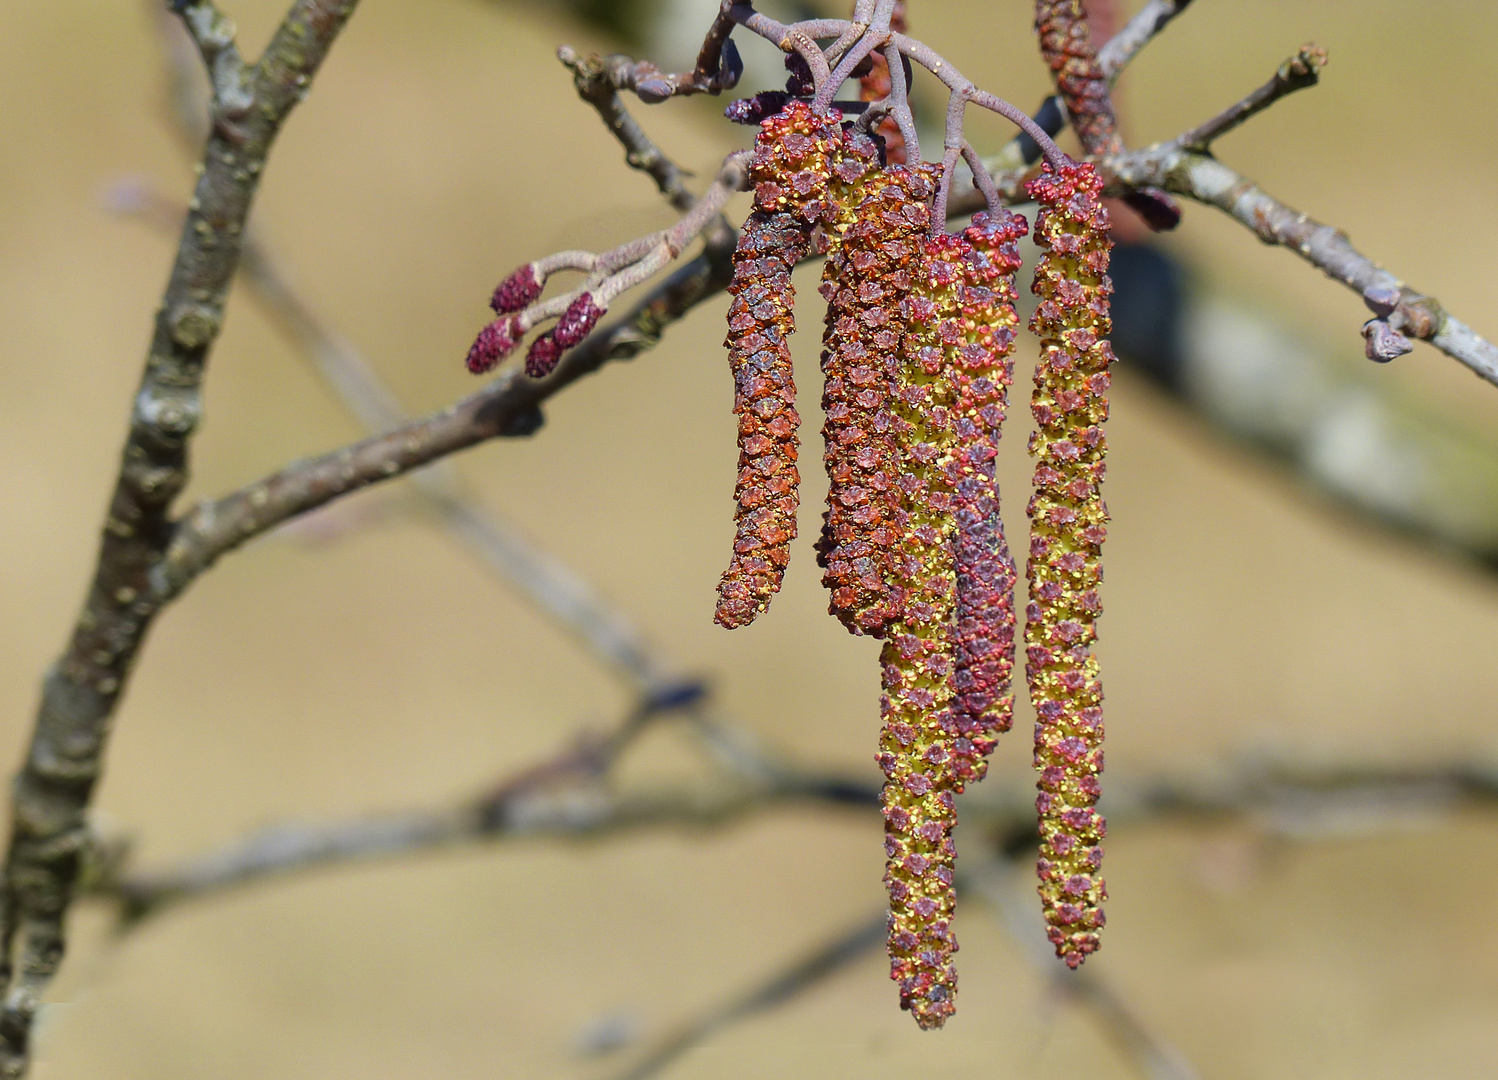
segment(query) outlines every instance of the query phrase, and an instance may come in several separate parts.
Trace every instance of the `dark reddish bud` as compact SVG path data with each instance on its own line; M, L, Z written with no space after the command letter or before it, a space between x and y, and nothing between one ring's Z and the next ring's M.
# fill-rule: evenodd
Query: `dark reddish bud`
M515 348L523 335L514 318L509 316L496 319L481 330L469 351L467 359L468 370L475 374L482 374L491 370Z
M569 349L582 342L604 313L606 309L597 305L590 293L583 293L567 308L551 332L559 347L564 350Z
M808 97L814 94L815 86L811 71L805 58L793 50L785 55L784 64L788 73L786 85L786 91L793 96Z
M1124 203L1129 206L1153 232L1171 231L1179 225L1182 215L1179 205L1166 193L1155 187L1144 187L1128 191L1123 198Z
M549 331L533 341L527 353L525 368L527 375L533 378L540 378L550 373L556 366L564 350L557 342L554 331Z
M792 96L783 91L764 91L751 97L730 102L724 111L725 117L732 122L740 124L759 124L765 119L782 111Z
M541 293L543 285L533 263L528 263L515 271L496 287L490 305L497 313L503 314L521 311L535 301Z

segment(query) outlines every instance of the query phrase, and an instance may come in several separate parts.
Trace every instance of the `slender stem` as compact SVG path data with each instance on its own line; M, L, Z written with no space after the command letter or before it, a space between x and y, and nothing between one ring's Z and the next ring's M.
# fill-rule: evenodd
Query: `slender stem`
M906 146L907 162L918 163L921 159L918 134L909 102L904 66L897 48L893 42L885 47L891 88L889 98L893 106L892 112Z
M1327 52L1315 44L1307 44L1295 55L1284 62L1269 81L1239 102L1176 140L1179 145L1195 152L1206 152L1214 142L1284 97L1297 91L1317 85L1320 72L1327 62Z

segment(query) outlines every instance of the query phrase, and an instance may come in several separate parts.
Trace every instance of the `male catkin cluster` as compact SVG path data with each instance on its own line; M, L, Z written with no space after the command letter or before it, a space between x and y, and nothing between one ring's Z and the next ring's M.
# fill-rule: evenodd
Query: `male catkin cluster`
M1114 359L1108 342L1110 282L1107 273L1110 248L1108 213L1100 201L1102 182L1094 166L1087 163L1046 170L1028 186L1040 205L1034 237L1042 252L1033 287L1040 302L1030 325L1043 345L1031 408L1039 429L1029 443L1035 466L1028 573L1030 596L1025 629L1027 679L1037 715L1034 761L1039 772L1040 890L1048 936L1067 965L1075 967L1097 948L1107 888L1099 875L1105 822L1095 808L1103 764L1102 690L1092 644L1100 611L1101 551L1108 513L1100 495L1106 447L1102 425L1108 414L1109 365Z
M749 169L755 200L733 256L727 338L739 447L733 555L719 585L716 622L732 629L752 622L780 588L797 527L799 426L789 337L794 331L792 272L819 232L826 239L823 428L829 498L817 551L832 612L851 633L881 638L881 730L876 761L882 771L890 970L904 1006L924 1029L938 1027L955 1011L955 797L985 774L999 735L1012 726L1016 572L1001 522L995 461L1012 378L1017 325L1015 283L1025 219L996 206L955 235L932 215L941 167L891 162L883 138L795 96L814 81L806 64L793 64L787 92L757 95L732 112L761 124ZM1054 159L1028 187L1038 204L1035 332L1043 344L1032 408L1037 423L1025 634L1027 680L1037 715L1035 761L1039 770L1040 890L1050 940L1073 968L1097 947L1105 888L1099 875L1103 821L1096 810L1103 724L1094 641L1106 511L1100 497L1108 382L1108 219L1095 166L1071 163L1052 146ZM541 302L548 272L602 262L565 253L522 267L494 291L495 320L481 333L468 359L473 371L488 370L518 346L538 312L558 320L530 346L526 371L541 377L592 329L606 306L589 290ZM1085 105L1086 41L1062 18L1046 41ZM1075 14L1073 5L1041 4L1040 9Z

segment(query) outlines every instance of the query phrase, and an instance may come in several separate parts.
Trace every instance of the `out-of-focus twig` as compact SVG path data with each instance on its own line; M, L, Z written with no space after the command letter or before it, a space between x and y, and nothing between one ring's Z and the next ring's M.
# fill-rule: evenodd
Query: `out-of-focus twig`
M886 935L886 914L881 909L871 917L836 935L790 963L762 982L697 1016L661 1038L639 1061L617 1075L616 1080L648 1080L659 1075L685 1052L725 1028L800 997L878 949Z
M94 893L121 901L130 913L154 912L169 902L205 896L272 876L443 847L539 836L589 838L648 826L713 827L787 803L852 809L874 816L880 804L878 783L800 764L740 744L731 779L712 777L699 787L633 793L616 791L606 782L611 768L647 722L676 708L664 707L652 712L636 711L606 739L588 739L510 777L477 798L446 805L323 823L299 823L273 827L174 868L136 873L125 867L106 867L93 884ZM1164 820L1246 820L1268 835L1299 841L1337 837L1442 817L1464 804L1498 806L1498 767L1466 764L1394 769L1370 766L1259 762L1186 781L1168 777L1134 784L1122 777L1109 792L1109 820L1116 825ZM1034 838L1034 789L1027 783L1001 783L993 778L965 798L962 813L970 827L1007 845L1028 846ZM678 708L691 722L697 720L689 702ZM733 729L718 729L731 740Z
M1152 1030L1092 967L1074 970L1057 965L1040 921L1034 916L1033 877L1012 858L999 857L978 870L959 874L959 887L986 900L1022 953L1052 989L1079 1005L1144 1080L1198 1080L1199 1074L1178 1050Z
M12 790L12 828L0 901L0 976L5 995L0 1012L0 1077L20 1077L28 1068L32 1022L40 999L60 963L65 943L64 922L89 838L86 813L102 766L112 716L149 625L162 606L151 580L174 533L170 504L187 483L190 441L202 413L201 386L205 365L221 326L223 306L239 262L243 231L270 148L356 6L357 0L295 0L257 64L246 66L233 43L232 25L204 0L173 0L172 6L196 38L213 82L212 122L194 194L150 344L88 597L64 653L45 678L29 751Z

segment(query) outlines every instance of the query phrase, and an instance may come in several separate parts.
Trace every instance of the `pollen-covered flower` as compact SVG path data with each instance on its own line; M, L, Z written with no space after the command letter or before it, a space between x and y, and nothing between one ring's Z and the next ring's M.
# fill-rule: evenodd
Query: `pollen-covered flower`
M843 133L835 117L816 114L799 100L762 123L750 167L756 209L745 224L733 260L727 343L735 385L734 409L738 418L739 468L736 486L736 536L731 561L719 584L715 621L729 629L749 624L766 607L783 580L799 504L798 427L793 370L787 340L794 328L791 270L809 248L812 228L830 217L834 209L829 199L830 158Z
M1030 326L1043 344L1031 407L1039 429L1031 438L1030 452L1037 460L1029 512L1032 523L1028 570L1030 597L1025 628L1027 680L1037 716L1035 762L1039 775L1040 891L1049 938L1068 965L1075 968L1097 947L1107 889L1099 873L1105 824L1095 807L1103 764L1102 690L1092 644L1101 607L1098 592L1107 511L1101 497L1111 349L1105 338L1109 331L1109 220L1100 198L1103 181L1090 163L1047 169L1028 186L1040 206L1034 234L1042 253L1033 288L1040 301Z

